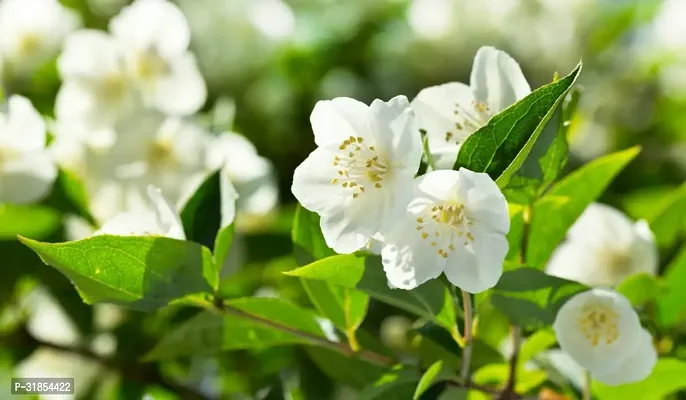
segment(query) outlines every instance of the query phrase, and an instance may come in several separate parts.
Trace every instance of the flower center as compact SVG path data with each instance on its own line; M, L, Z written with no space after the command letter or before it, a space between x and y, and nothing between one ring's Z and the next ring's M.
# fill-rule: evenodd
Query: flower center
M111 74L102 79L99 87L100 97L109 101L113 103L116 103L122 100L127 89L125 79L121 75L117 74Z
M136 60L134 68L134 72L136 76L143 80L151 80L155 78L169 73L169 66L167 62L154 51L148 51L146 52L140 53Z
M382 188L382 183L388 174L388 167L384 158L380 156L375 146L369 146L364 142L364 138L351 136L340 144L338 154L334 157L333 166L337 168L338 177L334 178L331 183L335 185L339 184L343 187L351 190L353 198L358 198L360 195L365 193L365 187L373 186L376 190Z
M614 249L604 249L599 252L598 256L601 261L602 265L605 265L608 271L611 276L625 276L631 273L631 258L628 252Z
M18 45L19 53L19 57L27 57L32 55L36 53L39 49L41 45L41 39L40 35L33 33L29 32L21 37Z
M447 258L449 253L453 252L456 248L456 244L466 246L475 239L469 229L473 223L465 214L464 204L454 203L445 203L426 208L416 220L417 224L416 229L423 239L430 241L430 245L434 247L438 247L437 253L444 258Z
M492 116L492 114L488 106L482 102L474 101L471 107L465 107L456 103L454 111L455 119L455 131L466 132L468 136L486 124ZM464 134L459 136L456 132L448 131L445 135L445 139L446 143L458 143L458 138L464 137Z
M173 163L175 160L172 144L169 140L155 140L151 145L147 153L147 158L148 163L152 169L161 169Z
M17 160L20 156L20 154L14 150L4 145L0 145L0 170L2 170L5 164Z
M579 327L582 333L587 339L595 348L602 340L608 345L616 341L619 335L618 325L619 315L610 306L602 304L590 304L584 306L581 311L581 315L577 321Z

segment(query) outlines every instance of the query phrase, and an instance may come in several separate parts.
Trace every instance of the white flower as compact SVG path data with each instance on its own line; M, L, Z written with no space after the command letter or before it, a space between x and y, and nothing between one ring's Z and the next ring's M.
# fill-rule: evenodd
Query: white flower
M262 215L269 213L275 208L278 202L278 191L272 163L266 158L259 156L254 145L242 135L230 132L224 132L215 138L209 146L208 155L208 165L209 169L223 168L237 192L238 198L236 206L240 211L247 214Z
M553 325L561 349L568 353L574 360L589 371L595 379L606 384L614 385L639 381L648 376L657 360L656 350L653 348L651 335L641 327L638 316L627 299L612 290L596 288L573 296L560 308Z
M34 67L56 55L65 36L80 24L78 14L62 5L56 0L2 0L0 4L0 57L15 68L21 69Z
M101 221L109 219L116 213L122 211L144 211L149 209L145 192L148 185L159 187L167 199L178 206L184 203L193 193L207 176L206 154L210 137L209 133L196 124L177 118L166 118L154 112L144 112L117 125L117 140L110 148L91 150L86 169L91 169L97 173L86 173L85 183L90 199L91 210L95 218Z
M149 199L152 204L152 211L142 212L123 212L118 214L113 218L104 224L94 235L147 236L163 236L183 240L185 240L185 233L178 213L174 207L163 197L161 190L152 186L148 186L148 193Z
M167 0L138 0L126 7L110 21L109 29L121 46L124 53L123 61L127 69L141 91L145 104L168 114L186 116L195 113L205 102L207 94L204 80L198 69L195 58L188 50L190 39L190 29L184 15L177 6Z
M64 82L56 98L55 113L60 132L67 132L95 145L109 145L115 140L116 134L113 129L118 120L138 108L138 104L134 85L132 84L122 63L122 45L106 33L94 30L80 30L69 36L65 42L64 50L58 59L58 70Z
M57 175L57 169L49 153L45 148L46 142L46 130L45 123L41 116L34 108L29 100L21 96L13 95L7 100L7 112L0 111L0 202L23 203L29 203L38 201L47 195Z
M384 234L384 247L382 251L382 262L388 279L393 288L412 289L444 272L451 283L468 292L477 293L493 287L501 276L503 263L508 249L508 243L505 237L510 227L507 203L502 193L493 180L486 173L476 173L463 168L458 171L446 170L433 171L416 179L414 183L414 197L407 207L405 215L398 218L394 227Z
M549 261L546 272L551 275L580 282L587 285L600 285L615 286L628 276L639 272L656 273L658 265L658 253L653 234L645 221L632 222L627 216L612 207L598 203L590 204L568 232L566 241L559 246Z
M387 102L375 99L370 106L349 98L338 98L317 103L311 115L315 141L318 146L301 165L296 168L293 180L292 191L303 207L321 215L320 225L327 245L339 253L351 253L367 245L371 238L398 215L410 193L412 180L419 167L422 152L420 138L409 103L404 96L398 96Z
M460 146L469 136L488 122L490 118L529 94L531 90L517 62L504 52L488 46L479 49L475 57L470 79L470 86L457 82L448 83L423 89L411 103L416 114L419 129L427 131L429 148L434 157L437 169L452 169Z

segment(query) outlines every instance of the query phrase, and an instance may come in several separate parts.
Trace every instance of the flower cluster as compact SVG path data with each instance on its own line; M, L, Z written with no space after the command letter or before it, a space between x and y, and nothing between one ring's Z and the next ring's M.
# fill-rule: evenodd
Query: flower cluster
M232 132L216 134L194 117L207 100L206 86L193 54L189 51L190 29L184 15L177 6L166 0L136 0L110 20L108 32L91 29L76 30L67 35L57 62L58 72L63 81L56 98L54 122L49 127L55 138L49 151L58 165L78 177L83 183L92 215L100 226L109 226L109 221L137 213L154 213L158 208L159 200L151 201L148 186L157 187L177 212L212 171L221 170L222 193L229 220L233 218L233 204L240 196L239 209L249 214L267 214L275 207L278 196L271 163L259 155L253 145L244 137ZM90 234L87 230L70 238ZM24 191L18 185L12 192Z
M510 229L507 202L495 182L485 173L476 173L463 168L458 171L452 171L460 144L494 115L528 94L531 90L518 65L509 55L491 47L482 47L475 57L470 86L459 83L450 83L422 90L411 104L403 95L386 102L377 99L368 106L349 97L318 102L310 116L317 148L294 172L292 192L304 207L319 214L322 232L328 245L338 253L351 253L364 248L380 248L384 268L391 287L411 289L444 273L451 282L464 290L475 293L493 287L499 279L508 246L505 236ZM437 162L427 174L415 178L422 159L422 130L426 133L431 154Z

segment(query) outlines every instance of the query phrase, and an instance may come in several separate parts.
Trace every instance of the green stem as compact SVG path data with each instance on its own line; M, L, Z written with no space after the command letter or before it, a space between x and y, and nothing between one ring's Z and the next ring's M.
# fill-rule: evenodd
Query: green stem
M427 161L427 163L431 169L432 171L436 170L434 160L429 148L428 139L428 135L425 130L424 132L423 130L423 137L422 141L424 153L426 157Z
M471 298L469 293L461 290L464 314L464 338L463 336L464 345L462 353L461 374L461 379L466 382L468 381L472 352L472 305Z
M590 400L592 399L591 390L591 385L592 379L591 375L589 371L585 371L584 376L584 382L582 392L582 400Z

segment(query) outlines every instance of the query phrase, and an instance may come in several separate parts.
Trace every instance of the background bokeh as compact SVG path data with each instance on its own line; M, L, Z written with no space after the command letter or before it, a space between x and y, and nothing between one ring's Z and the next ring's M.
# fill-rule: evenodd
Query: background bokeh
M601 200L620 208L636 219L646 216L659 199L686 181L686 0L175 0L187 17L192 33L191 51L195 53L210 94L202 112L219 128L243 133L256 147L259 154L272 161L279 188L279 207L269 215L247 222L236 241L221 289L226 296L277 295L308 303L298 282L279 273L294 266L289 235L295 200L290 192L293 170L315 147L308 116L317 100L346 96L369 102L402 94L412 99L421 88L451 81L468 82L475 50L486 44L508 51L519 63L533 88L552 81L555 71L566 76L582 58L585 65L578 84L583 90L579 110L572 122L568 171L600 155L637 144L644 150L613 184ZM355 398L351 388L339 388L326 376L324 363L335 369L334 360L292 348L276 348L161 363L142 364L137 361L171 327L190 316L193 311L173 309L150 315L124 311L112 306L85 306L65 277L43 265L35 255L11 239L0 242L0 325L3 333L0 346L3 379L21 375L72 376L82 383L79 395L85 398L174 398L185 385L210 394L224 393L229 398L310 399ZM23 74L16 70L3 76L4 92L27 95L42 114L51 116L60 82L54 60ZM412 320L401 311L373 302L364 326L395 349L409 346L404 334ZM63 4L79 12L85 27L106 29L108 20L129 2L120 0L62 0ZM663 260L677 252L678 242L662 247ZM64 240L64 229L51 235L55 241ZM53 194L50 204L61 204L61 193ZM351 371L350 382L360 379Z

